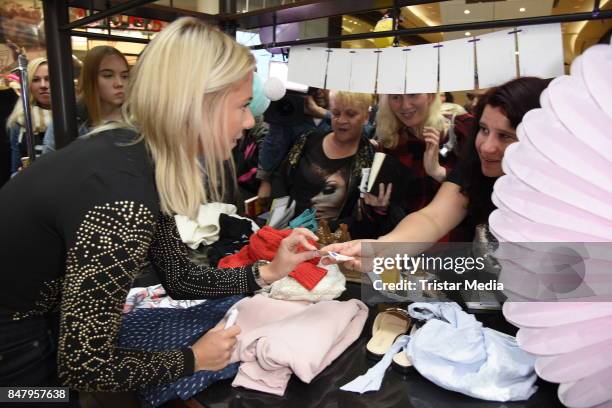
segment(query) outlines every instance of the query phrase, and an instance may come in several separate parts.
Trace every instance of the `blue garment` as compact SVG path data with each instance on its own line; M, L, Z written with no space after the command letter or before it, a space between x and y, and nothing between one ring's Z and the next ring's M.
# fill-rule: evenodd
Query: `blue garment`
M18 138L22 127L17 124L13 124L8 131L9 141L11 154L10 167L10 173L13 174L21 167L21 155Z
M198 339L207 331L216 325L224 316L228 309L242 298L242 296L233 296L225 298L207 301L199 305L186 309L139 309L124 315L119 334L118 343L120 347L143 349L149 351L163 351L192 345ZM182 378L173 383L142 388L138 393L144 407L156 407L170 400L180 398L185 400L202 391L216 381L234 377L238 370L239 363L233 363L219 371L199 371L190 376Z
M54 131L53 123L51 122L48 127L44 135L43 141L42 154L45 154L56 150ZM87 125L87 123L82 123L78 129L78 137L83 136L91 130Z

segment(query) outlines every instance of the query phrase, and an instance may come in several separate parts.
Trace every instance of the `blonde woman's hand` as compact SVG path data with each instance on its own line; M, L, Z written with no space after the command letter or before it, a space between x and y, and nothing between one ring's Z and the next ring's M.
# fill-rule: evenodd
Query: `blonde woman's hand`
M280 244L273 260L268 264L260 267L260 276L266 283L270 284L277 280L284 278L291 272L301 263L312 259L318 256L317 248L307 240L317 241L318 237L309 230L304 228L294 228L290 235L283 239Z
M365 193L363 197L364 203L374 208L376 212L381 213L386 213L387 208L389 205L393 186L390 182L385 189L384 183L380 183L378 196L373 195L369 193Z
M440 133L437 129L430 127L425 127L423 131L423 139L426 145L426 148L423 160L425 172L437 181L441 183L446 179L446 169L439 164L439 155Z
M229 364L233 350L237 342L236 336L240 333L240 327L236 325L224 330L225 320L222 320L213 328L207 332L195 342L191 348L194 354L194 371L206 370L215 371L221 370Z

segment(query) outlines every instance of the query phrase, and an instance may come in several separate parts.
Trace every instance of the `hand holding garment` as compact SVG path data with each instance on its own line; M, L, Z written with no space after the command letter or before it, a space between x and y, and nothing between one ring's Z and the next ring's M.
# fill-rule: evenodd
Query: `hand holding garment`
M216 325L218 321L222 319L229 308L242 298L241 296L233 296L215 300L208 300L204 303L187 309L139 309L124 315L118 341L119 346L150 351L160 351L190 346L206 332ZM144 407L157 407L170 400L180 398L185 400L202 391L214 382L233 377L238 369L237 364L231 364L220 371L200 371L171 383L161 385L145 387L139 390L139 396Z
M257 295L252 298L245 298L234 306L240 311L236 324L242 328L231 361L242 361L237 375L232 385L238 386L282 396L292 373L307 384L329 365L358 338L367 319L368 309L361 301L354 299L345 302L327 301L311 304L306 302L277 300Z
M252 264L258 260L266 260L270 261L274 258L281 241L293 231L289 229L283 230L277 230L268 226L266 226L251 236L249 245L242 248L237 254L228 256L220 260L218 264L219 268L228 268L248 265ZM326 274L328 270L315 266L319 263L319 258L314 258L309 261L301 263L288 275L296 280L303 286L309 290L313 289Z

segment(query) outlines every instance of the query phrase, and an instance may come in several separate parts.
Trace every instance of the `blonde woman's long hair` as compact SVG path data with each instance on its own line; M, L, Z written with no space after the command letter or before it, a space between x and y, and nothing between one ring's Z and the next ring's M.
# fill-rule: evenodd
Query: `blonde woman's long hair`
M226 128L227 117L225 108L227 97L233 87L247 80L248 74L254 70L255 61L249 49L237 43L227 35L195 18L185 17L176 20L159 33L145 49L131 73L126 100L122 108L122 119L127 127L137 131L149 150L155 163L155 176L161 209L164 213L186 215L194 220L201 204L222 200L226 191L226 172L222 155L230 149ZM111 124L97 128L97 133L116 126Z
M22 99L20 96L11 113L7 120L6 127L9 128L18 122L22 127L24 124L24 115ZM27 74L28 84L31 85L36 72L41 65L47 64L47 58L37 58L29 61L27 68ZM31 108L36 105L36 99L31 91L29 94L29 104ZM33 122L36 122L36 118L33 117ZM33 123L33 127L36 128L36 124ZM44 131L44 129L38 129L39 131ZM37 129L33 129L36 133Z
M388 149L392 149L397 146L400 136L400 132L405 126L397 117L392 110L390 106L389 95L380 95L379 105L376 117L376 138L382 146ZM429 94L434 96L433 101L429 106L429 112L427 116L427 120L417 129L415 136L419 139L424 127L432 127L437 129L440 133L442 137L446 134L450 125L449 120L444 117L441 112L441 103L439 94Z

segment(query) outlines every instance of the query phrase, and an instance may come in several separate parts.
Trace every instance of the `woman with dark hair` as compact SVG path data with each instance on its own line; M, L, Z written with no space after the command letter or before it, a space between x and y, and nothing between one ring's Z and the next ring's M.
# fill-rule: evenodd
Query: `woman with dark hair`
M380 237L376 242L405 242L434 243L463 221L470 223L473 231L476 225L487 222L488 217L494 208L491 199L493 185L497 178L503 175L501 163L507 146L517 141L516 128L528 111L540 107L539 96L549 83L545 80L532 77L523 77L490 90L481 98L476 113L479 126L477 134L471 142L467 144L469 151L464 161L447 178L430 204L424 208L408 215L388 234ZM361 240L332 245L323 249L355 257L356 261L349 261L354 268L361 269Z

